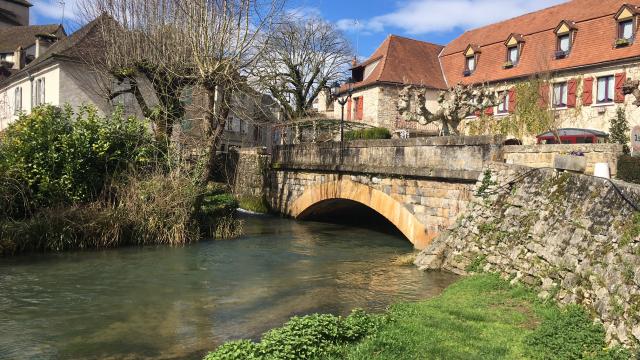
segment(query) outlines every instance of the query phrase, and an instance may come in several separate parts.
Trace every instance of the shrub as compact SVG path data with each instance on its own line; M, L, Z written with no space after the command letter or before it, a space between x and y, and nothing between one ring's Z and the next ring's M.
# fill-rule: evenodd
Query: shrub
M41 209L32 216L18 221L8 220L0 222L0 254L5 255L27 252L61 251L73 249L95 249L131 245L147 245L151 244L182 245L200 239L200 224L193 217L193 203L198 193L198 189L188 178L176 175L154 174L138 178L131 176L109 188L109 199L103 199L87 204L70 205Z
M610 134L611 140L615 143L623 145L623 151L625 155L629 155L630 151L628 144L630 139L629 134L630 129L626 117L626 113L624 107L618 107L616 112L616 116L610 120Z
M618 158L617 167L617 178L626 181L640 184L640 157L634 157L626 155L623 155Z
M36 107L30 115L23 115L8 127L0 143L0 177L2 182L12 182L20 184L23 196L19 198L0 196L4 208L12 209L11 216L25 216L30 212L45 207L91 201L97 197L110 177L132 167L139 170L156 163L157 158L164 152L156 146L147 123L130 117L124 117L121 111L116 111L109 117L100 117L93 107L81 107L75 115L69 107L63 109L52 106ZM26 204L19 204L23 199Z
M391 139L391 134L389 130L385 128L377 127L373 127L375 128L371 128L356 130L348 131L344 133L344 140L350 140L367 139L365 140L374 139Z
M528 355L533 359L629 359L630 355L627 351L619 347L606 349L605 332L603 325L594 323L585 309L577 305L569 305L563 310L555 314L556 316L544 320L541 325L528 335L525 341L527 348Z
M386 316L368 314L356 308L347 318L325 314L316 314L291 318L284 326L271 330L264 334L261 341L255 344L245 340L237 341L225 344L206 356L204 360L277 359L312 359L328 354L337 349L338 345L359 341L366 336L371 334L378 330L387 320Z

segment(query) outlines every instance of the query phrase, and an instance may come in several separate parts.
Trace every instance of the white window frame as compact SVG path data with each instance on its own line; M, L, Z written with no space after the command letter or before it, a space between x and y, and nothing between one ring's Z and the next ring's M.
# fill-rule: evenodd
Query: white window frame
M509 91L500 91L499 93L498 91L498 96L502 96L502 94L505 94L503 101L496 106L496 112L495 110L496 115L507 115L509 112L508 104L509 102Z
M474 56L470 56L466 57L466 61L465 65L466 69L467 70L471 73L473 73L475 70L477 65L476 63L476 59L475 54ZM469 66L471 64L474 66Z
M567 81L563 81L565 82L561 82L553 83L552 90L552 105L554 109L563 109L567 108L568 92L567 94L568 89L568 85ZM561 99L561 103L557 103L556 92L556 87L560 87L561 91L560 95Z
M14 93L14 114L17 115L22 111L22 88L23 87L19 86L15 88Z
M517 46L513 46L508 48L508 56L507 54L508 61L509 61L514 65L516 65L519 61L519 47ZM512 53L515 53L515 60L513 59L512 58Z
M35 81L34 97L34 101L33 102L34 106L38 106L42 105L46 103L45 83L45 79L46 78L42 77Z
M615 77L612 75L603 75L605 76L600 76L596 78L596 93L595 100L594 104L602 106L603 105L609 105L614 103L615 95ZM605 100L601 101L599 100L600 96L600 79L605 80L605 86L604 90L605 92L605 96L609 96L609 98Z

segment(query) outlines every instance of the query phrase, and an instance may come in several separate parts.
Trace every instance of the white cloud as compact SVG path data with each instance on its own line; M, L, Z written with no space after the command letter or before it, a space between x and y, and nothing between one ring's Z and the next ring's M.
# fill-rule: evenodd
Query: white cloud
M382 32L388 27L401 29L405 32L412 35L439 32L444 32L459 29L467 30L510 18L564 2L567 0L538 0L534 1L528 0L407 0L399 3L397 9L390 13L359 21L360 24L356 26L353 19L345 19L337 21L337 26L344 31Z
M64 3L64 15L65 21L70 20L75 21L79 20L78 8L77 7L79 0L33 0L32 3L34 5L31 9L34 16L38 20L43 18L58 22L62 19L63 11L62 3Z
M306 6L301 6L286 10L288 16L303 18L321 18L322 16L320 9L316 7Z

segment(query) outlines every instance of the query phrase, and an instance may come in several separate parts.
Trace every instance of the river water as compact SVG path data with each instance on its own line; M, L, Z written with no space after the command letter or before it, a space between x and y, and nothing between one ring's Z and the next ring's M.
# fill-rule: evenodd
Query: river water
M234 240L208 241L181 248L160 247L126 248L104 251L92 251L0 258L0 359L139 359L143 358L198 359L222 341L241 338L256 338L267 329L280 325L292 316L318 312L346 315L355 307L381 312L392 302L417 300L436 295L457 278L449 273L422 273L412 266L391 265L391 258L411 251L411 244L400 235L373 231L351 226L311 222L302 222L272 217L250 216L245 219L245 236Z

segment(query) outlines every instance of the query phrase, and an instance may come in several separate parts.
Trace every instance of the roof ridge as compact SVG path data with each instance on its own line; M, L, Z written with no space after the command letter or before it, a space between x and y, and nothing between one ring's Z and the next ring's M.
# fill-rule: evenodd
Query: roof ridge
M408 37L394 34L389 34L388 37L396 37L396 38L408 40L436 46L444 47L444 45L439 44L431 42L413 38Z

